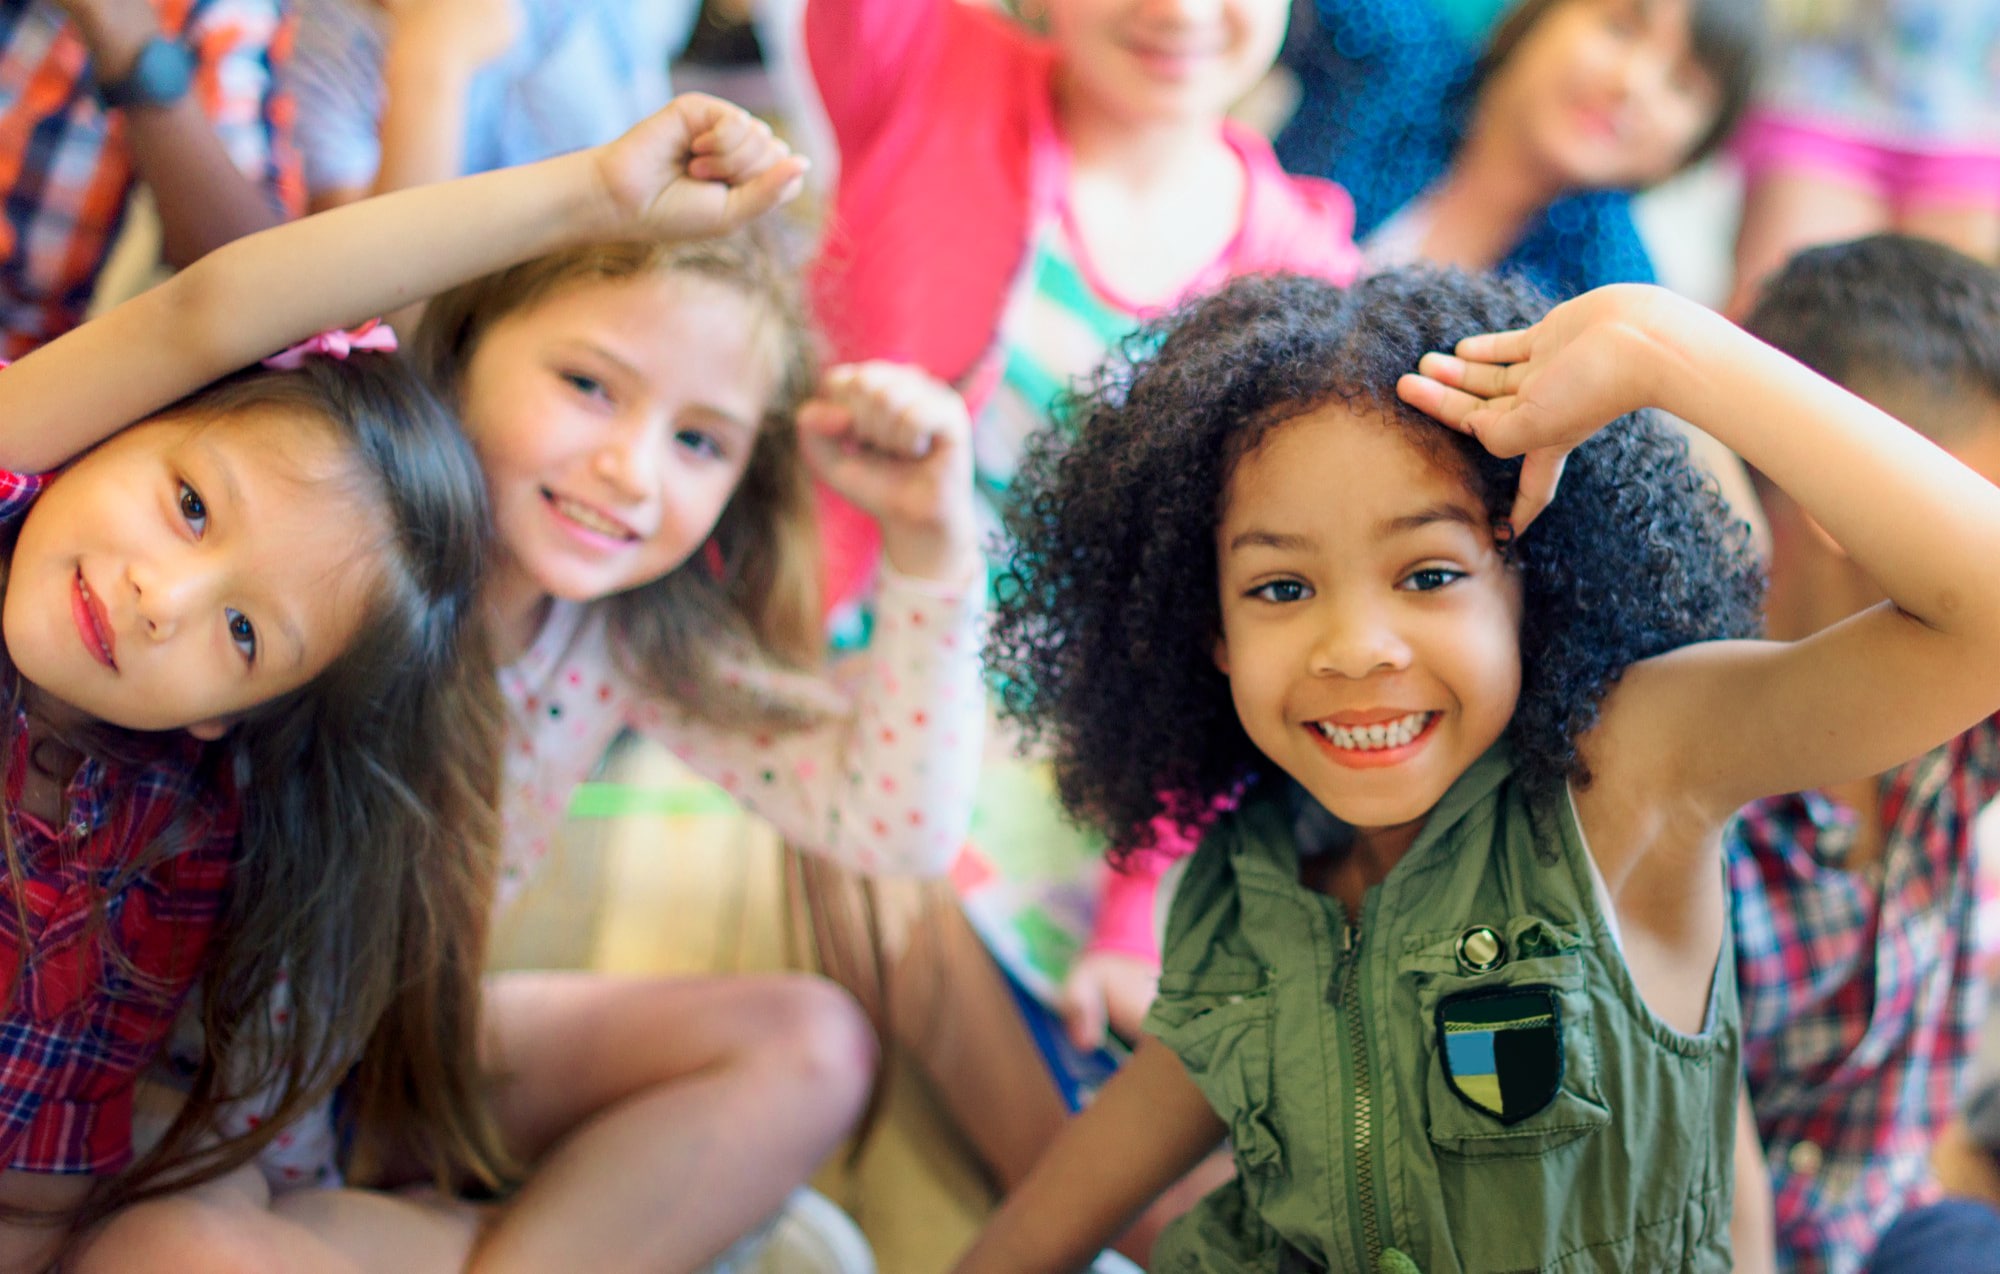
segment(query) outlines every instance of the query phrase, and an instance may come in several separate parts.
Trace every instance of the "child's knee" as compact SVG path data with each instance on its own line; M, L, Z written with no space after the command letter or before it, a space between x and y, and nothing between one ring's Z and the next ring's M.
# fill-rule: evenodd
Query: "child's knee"
M802 1083L822 1094L827 1101L849 1106L857 1113L870 1091L878 1058L878 1046L874 1029L858 1002L850 994L826 978L796 974L769 983L762 1021L765 1048L758 1049L762 1055L794 1071Z
M284 1255L254 1223L256 1215L252 1208L184 1197L171 1197L139 1203L114 1215L61 1267L69 1274L259 1274L282 1267Z

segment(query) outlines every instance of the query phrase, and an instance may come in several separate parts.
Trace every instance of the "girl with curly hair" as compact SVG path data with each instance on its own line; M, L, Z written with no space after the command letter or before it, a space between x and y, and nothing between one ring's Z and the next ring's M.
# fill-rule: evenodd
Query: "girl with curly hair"
M1016 526L1021 542L991 644L1013 710L1051 738L1066 807L1130 848L1158 816L1230 801L1170 894L1161 993L1135 1056L1022 1185L961 1269L1072 1269L1226 1134L1239 1172L1159 1239L1154 1270L1729 1269L1739 1032L1717 832L1745 800L1877 771L1962 730L2000 704L2000 493L1936 447L1701 308L1650 287L1604 288L1547 313L1516 284L1406 271L1341 291L1291 277L1240 282L1150 333L1157 354L1105 372L1080 406L1075 440L1032 457ZM1753 641L1760 580L1740 526L1648 405L1708 428L1796 499L1887 592L1885 605L1797 643Z

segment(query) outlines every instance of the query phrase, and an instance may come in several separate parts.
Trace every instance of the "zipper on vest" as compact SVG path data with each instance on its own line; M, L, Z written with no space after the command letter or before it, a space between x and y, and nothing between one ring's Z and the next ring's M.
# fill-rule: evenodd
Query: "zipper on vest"
M1341 940L1341 1010L1349 1041L1350 1059L1354 1075L1352 1108L1356 1198L1360 1213L1367 1265L1372 1271L1379 1262L1384 1248L1377 1205L1373 1167L1373 1113L1372 1082L1366 1045L1358 975L1359 925L1343 921Z

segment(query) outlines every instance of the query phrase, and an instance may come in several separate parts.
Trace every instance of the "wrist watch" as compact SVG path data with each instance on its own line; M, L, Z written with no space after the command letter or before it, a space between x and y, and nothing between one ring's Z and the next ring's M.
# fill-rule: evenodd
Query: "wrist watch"
M179 101L190 89L195 62L194 54L185 47L162 36L156 35L145 41L126 76L112 83L99 83L94 91L98 100L106 109L167 106Z

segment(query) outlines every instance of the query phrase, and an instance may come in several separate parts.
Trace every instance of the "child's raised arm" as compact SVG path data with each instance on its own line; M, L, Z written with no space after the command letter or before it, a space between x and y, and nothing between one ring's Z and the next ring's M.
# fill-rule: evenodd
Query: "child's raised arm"
M1598 290L1559 307L1527 331L1472 338L1452 357L1431 355L1402 386L1406 401L1479 438L1496 455L1526 455L1516 523L1522 529L1558 489L1563 456L1607 421L1639 406L1660 406L1715 436L1787 491L1888 595L1891 601L1796 643L1714 642L1685 647L1634 666L1607 701L1597 733L1613 741L1590 756L1660 799L1655 808L1702 809L1713 824L1750 799L1878 774L1964 730L2000 704L2000 490L1895 420L1700 307L1659 289L1625 286Z
M0 465L15 471L47 470L200 386L319 331L387 312L477 276L575 242L621 236L704 237L725 233L777 205L795 192L805 165L759 121L729 102L686 94L611 143L543 162L394 193L269 230L225 246L161 285L30 354L0 377Z

